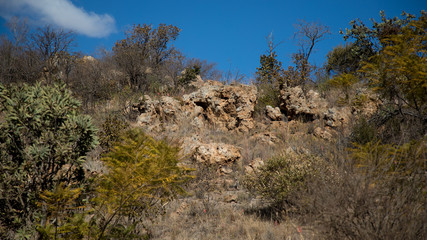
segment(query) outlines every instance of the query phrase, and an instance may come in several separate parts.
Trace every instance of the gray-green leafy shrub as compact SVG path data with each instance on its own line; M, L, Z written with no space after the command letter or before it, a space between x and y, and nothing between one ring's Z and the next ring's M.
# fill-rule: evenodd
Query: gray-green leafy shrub
M67 185L80 183L84 178L84 173L82 165L88 152L95 147L97 143L96 130L89 116L79 114L78 109L80 104L66 88L65 84L58 84L51 86L43 86L39 83L33 86L25 85L4 87L0 84L0 193L0 223L12 229L17 228L33 220L37 210L36 203L41 192L54 189L61 181Z
M244 184L249 191L259 194L273 206L278 207L280 211L284 205L288 205L293 203L293 194L305 188L305 184L308 177L315 172L314 165L317 158L308 154L299 154L291 152L293 153L283 153L266 161L264 165L252 173L247 175L244 180Z

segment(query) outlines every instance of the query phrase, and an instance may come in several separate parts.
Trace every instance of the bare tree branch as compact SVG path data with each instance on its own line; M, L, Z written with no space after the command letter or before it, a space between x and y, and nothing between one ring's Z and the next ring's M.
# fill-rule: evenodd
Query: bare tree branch
M297 30L293 38L298 40L298 44L301 48L301 50L304 55L305 60L308 61L309 58L316 43L326 38L330 33L329 27L328 27L317 22L307 22L304 20L299 20L295 27Z

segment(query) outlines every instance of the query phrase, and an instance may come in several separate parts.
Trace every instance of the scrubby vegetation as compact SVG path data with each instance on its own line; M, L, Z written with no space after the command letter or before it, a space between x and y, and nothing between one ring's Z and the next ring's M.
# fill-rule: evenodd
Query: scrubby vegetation
M267 39L268 51L261 55L254 83L258 90L257 102L249 100L255 106L236 109L230 103L252 99L233 92L233 88L223 88L222 93L208 97L228 100L220 111L198 95L192 96L196 115L177 113L190 105L186 93L200 87L206 78L228 82L230 73L221 74L212 63L183 56L172 44L182 30L172 25L133 25L126 33L126 37L115 44L111 52L105 51L96 58L72 52L74 39L72 33L49 26L30 32L25 22L15 19L8 25L14 33L13 37L1 36L0 48L0 239L425 239L427 235L426 187L427 155L427 83L426 38L427 16L423 10L418 16L404 13L401 18L388 18L381 12L381 22L373 22L371 28L359 21L351 21L351 28L342 33L348 44L331 49L323 68L310 64L309 57L317 42L330 33L326 26L301 21L297 26L296 38L300 41L301 49L291 57L294 65L285 69L277 58L276 45L271 34ZM286 107L295 98L299 101L320 100L305 109ZM153 124L152 128L137 126L144 121ZM319 114L312 106L327 107ZM219 90L220 83L212 83L213 89ZM292 89L297 89L298 96L290 96ZM254 117L255 121L238 118L244 116ZM153 117L158 115L159 124L155 126ZM214 153L223 154L216 159ZM291 111L301 111L283 116ZM241 116L239 111L249 111Z

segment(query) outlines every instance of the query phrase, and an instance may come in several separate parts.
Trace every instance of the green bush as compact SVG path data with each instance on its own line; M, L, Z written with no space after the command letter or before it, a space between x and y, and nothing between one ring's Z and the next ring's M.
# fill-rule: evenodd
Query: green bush
M97 189L97 213L99 214L100 236L112 236L118 232L121 237L140 236L146 235L146 229L142 223L157 215L165 204L179 195L184 194L183 184L194 177L189 173L193 170L185 167L178 166L179 160L179 147L170 146L166 141L158 141L145 134L139 129L134 128L126 131L122 134L119 141L114 144L112 149L101 160L105 163L108 168L108 172L99 179L99 183Z
M40 194L41 201L37 202L37 205L41 207L46 213L40 224L36 227L39 234L39 239L83 239L85 235L89 235L89 224L84 220L87 215L86 212L79 213L79 210L83 211L85 207L77 205L77 201L81 193L81 188L76 188L64 187L65 183L60 183L53 191L47 191L47 190Z
M351 135L351 140L352 142L360 144L364 144L374 140L377 138L377 131L376 126L372 123L370 123L367 119L362 117L356 123L353 127Z
M86 155L97 143L96 130L89 116L79 114L78 110L80 103L71 96L71 92L66 89L65 84L59 84L52 86L44 86L37 84L33 86L26 85L5 87L0 84L0 173L0 223L14 229L21 227L27 222L31 222L37 209L36 204L40 193L46 190L53 190L61 181L68 184L79 184L84 178L84 172L82 166Z
M201 71L201 67L198 65L194 65L194 66L186 68L184 71L184 75L183 73L178 80L178 85L185 86L186 86L192 81L196 79L197 75L199 75Z
M293 203L294 194L305 188L305 184L308 177L315 172L314 165L317 158L308 154L284 153L266 161L265 165L264 165L252 173L247 175L244 180L244 184L248 190L261 196L271 204L272 206L279 207L279 210L284 210L286 205L292 205Z
M279 95L280 97L280 92L279 88L274 86L270 84L264 84L262 83L257 85L258 89L258 96L257 103L255 106L255 113L262 116L265 114L265 107L268 105L272 106L273 108L281 106L280 105L280 100Z
M391 144L384 144L379 141L374 141L361 144L354 143L354 148L351 149L352 157L354 159L356 166L359 170L368 170L372 173L377 172L380 174L391 174L406 175L410 174L414 171L423 171L427 170L426 163L426 158L427 154L426 147L427 143L425 139L399 145Z
M103 149L104 151L108 151L112 146L112 145L120 139L120 134L128 127L128 123L122 118L121 118L117 115L115 115L109 114L102 125L102 129L100 132L100 145Z

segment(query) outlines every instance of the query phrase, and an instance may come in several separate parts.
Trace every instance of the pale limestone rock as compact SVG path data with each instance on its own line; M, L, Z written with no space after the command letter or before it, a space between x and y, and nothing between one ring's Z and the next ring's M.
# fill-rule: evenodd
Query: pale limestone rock
M231 174L233 171L231 167L227 166L221 166L219 169L220 173L223 174Z
M333 137L332 138L332 134L325 130L319 127L315 128L315 129L313 133L314 136L325 139L326 140L331 141Z
M258 142L271 145L275 145L275 144L280 142L280 140L276 135L275 133L271 132L264 132L260 133L257 133L250 137L250 139L255 141Z
M349 107L339 107L341 108L331 107L333 108L329 108L325 113L324 111L324 116L325 124L330 127L332 128L343 127L348 125L351 114L351 111Z
M232 203L232 202L236 203L238 202L238 198L237 194L231 194L224 196L224 202L228 203Z
M89 55L90 56L83 56L82 59L83 62L93 62L97 60L93 57Z
M204 82L200 75L197 75L195 79L189 83L189 85L198 89L199 88L201 88L204 84Z
M287 115L289 120L301 118L306 121L312 121L321 117L327 106L326 100L320 97L320 94L310 89L306 95L301 88L302 87L296 86L298 87L287 87L280 91L280 109Z
M264 161L260 158L256 158L254 159L250 162L248 166L245 166L245 172L248 174L250 174L257 170L262 166L264 165Z
M137 119L137 124L146 127L146 129L159 129L154 126L164 123L173 124L185 121L192 125L201 129L208 125L226 131L237 131L246 132L254 127L254 122L252 116L256 102L256 96L257 92L256 87L252 86L239 84L231 86L215 81L206 81L199 89L192 93L183 96L183 100L179 101L171 97L164 96L157 100L152 100L147 96L140 100L140 103L133 106L132 109L140 113L140 115Z
M265 110L266 114L266 115L270 120L275 121L281 121L282 119L282 113L281 113L279 108L278 107L274 108L272 106L268 105L267 105Z
M240 151L240 149L232 145L221 143L202 144L201 142L199 146L195 147L195 151L192 156L195 161L201 163L206 163L214 165L219 165L223 166L224 165L231 164L238 161L242 158Z

